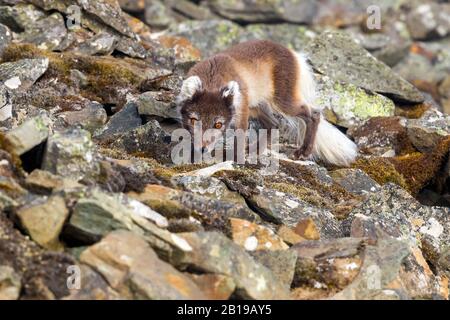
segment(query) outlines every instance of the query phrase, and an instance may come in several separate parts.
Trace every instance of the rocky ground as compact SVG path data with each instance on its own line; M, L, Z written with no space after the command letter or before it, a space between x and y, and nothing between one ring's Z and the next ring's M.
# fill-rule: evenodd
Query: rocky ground
M270 1L219 0L206 1L110 0L0 0L0 299L416 299L448 299L450 268L450 8L448 1ZM309 54L319 85L318 103L326 108L326 116L359 145L360 156L351 168L336 168L320 164L282 159L277 173L269 175L263 166L226 163L212 165L172 165L170 132L179 126L174 100L186 71L198 60L238 42L253 39L271 39ZM380 3L382 29L368 30L366 8L374 2ZM288 155L293 147L286 141L280 149Z

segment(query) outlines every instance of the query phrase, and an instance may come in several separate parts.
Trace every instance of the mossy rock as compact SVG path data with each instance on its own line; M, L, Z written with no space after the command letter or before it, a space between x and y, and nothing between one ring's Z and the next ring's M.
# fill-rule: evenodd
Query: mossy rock
M373 179L381 185L391 182L396 184L408 191L413 195L417 195L423 188L430 184L435 183L442 185L447 175L439 173L445 168L447 158L450 153L450 137L446 137L437 145L431 153L423 153L417 152L390 158L379 157L365 158L358 159L353 165L354 168L358 168L364 171Z
M379 157L373 157L371 158L360 158L351 166L354 168L360 169L367 174L378 183L382 185L389 183L394 183L398 185L403 188L408 189L408 186L403 175L398 172L393 164L387 158Z
M46 51L29 44L12 44L4 50L2 57L2 62L10 62L28 58L48 58L49 62L49 67L43 79L50 79L55 78L70 86L76 86L71 76L71 70L77 70L83 73L86 77L87 83L80 91L81 95L88 99L98 101L105 104L119 104L120 101L125 102L125 96L127 92L135 93L139 92L140 88L154 79L171 74L166 70L157 70L144 61L130 58L119 59L108 56L103 57L82 55L74 52L55 53Z

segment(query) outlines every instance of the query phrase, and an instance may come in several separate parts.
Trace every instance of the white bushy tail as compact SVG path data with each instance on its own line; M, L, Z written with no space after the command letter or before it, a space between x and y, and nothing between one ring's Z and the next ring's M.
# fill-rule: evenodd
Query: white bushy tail
M357 155L357 146L344 134L338 129L331 124L322 116L321 117L313 149L313 155L315 159L320 159L334 165L343 166L349 166L355 159ZM300 53L296 54L300 67L300 86L301 94L306 104L316 110L321 111L321 109L316 107L314 103L316 96L316 87L312 70L305 55Z
M357 155L357 147L353 141L352 141L338 129L330 123L322 116L318 128L315 143L313 149L313 154L314 158L323 160L329 163L341 166L349 166L355 159Z

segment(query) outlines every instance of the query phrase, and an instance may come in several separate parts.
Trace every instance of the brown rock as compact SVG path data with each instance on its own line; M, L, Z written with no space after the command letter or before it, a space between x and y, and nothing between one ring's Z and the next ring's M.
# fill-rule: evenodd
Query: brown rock
M295 232L294 230L284 225L282 225L278 230L277 234L284 242L290 245L294 245L301 242L306 240Z
M62 245L59 240L59 234L61 233L64 223L69 215L69 211L63 198L59 196L54 196L49 198L43 203L22 208L17 213L21 224L35 241L42 246L49 249L56 250L62 249Z
M110 233L98 243L90 247L81 254L80 260L89 265L102 274L112 288L118 291L122 295L137 299L204 299L205 296L190 278L178 271L170 265L160 260L156 254L150 247L144 238L130 232L122 230L118 230Z
M230 218L231 228L231 233L233 241L239 245L243 247L248 251L263 250L285 250L289 248L288 245L271 230L263 226L258 225L242 219Z
M296 227L295 228L295 232L302 237L308 240L318 240L320 239L320 235L315 223L314 222L311 218L307 218L307 219L299 221Z
M189 275L199 288L204 292L208 299L213 300L228 300L235 290L236 286L232 278L224 275L216 274L204 274L200 275L196 274L189 274Z

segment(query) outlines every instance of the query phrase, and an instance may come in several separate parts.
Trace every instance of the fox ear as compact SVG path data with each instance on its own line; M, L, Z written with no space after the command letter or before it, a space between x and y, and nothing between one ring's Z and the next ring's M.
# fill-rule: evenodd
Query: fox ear
M202 90L202 83L201 79L197 76L192 76L188 78L183 82L181 90L177 98L177 103L179 104L186 101L191 99L196 93Z
M221 89L221 93L222 97L225 101L228 107L231 107L237 109L240 107L241 101L241 94L239 84L235 81L230 81L226 86Z

